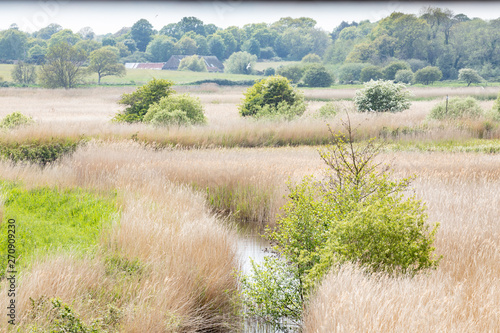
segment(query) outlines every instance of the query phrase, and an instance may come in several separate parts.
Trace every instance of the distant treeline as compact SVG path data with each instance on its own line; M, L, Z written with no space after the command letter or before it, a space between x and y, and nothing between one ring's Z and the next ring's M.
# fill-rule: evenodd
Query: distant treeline
M178 22L167 24L157 32L146 19L139 20L129 28L125 27L115 33L97 36L89 26L75 33L56 24L52 24L31 34L20 31L15 23L8 30L0 31L0 61L7 62L18 60L41 64L52 45L65 41L89 53L104 46L116 47L121 62L165 62L173 55L214 55L223 61L237 51L247 51L260 59L275 60L300 60L308 54L317 54L327 66L357 63L369 64L381 67L398 60L405 60L414 72L427 66L435 66L441 70L443 79L456 79L461 68L473 68L484 78L490 80L500 78L500 19L488 21L477 18L471 19L464 14L454 14L451 10L432 7L422 8L420 15L407 14L396 12L377 22L343 22L330 33L317 27L314 18L283 18L271 24L265 23L248 24L241 27L234 26L222 29L212 24L206 24L196 17L185 17Z

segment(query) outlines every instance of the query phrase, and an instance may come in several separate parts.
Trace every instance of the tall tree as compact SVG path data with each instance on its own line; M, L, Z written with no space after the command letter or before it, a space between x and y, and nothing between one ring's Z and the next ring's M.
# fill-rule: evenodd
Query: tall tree
M153 27L150 22L145 19L141 19L134 24L131 29L131 38L135 41L138 51L144 52L147 46L152 39L153 31Z
M146 52L151 59L151 61L158 62L167 62L174 53L175 49L175 43L172 38L165 35L158 35L147 45Z
M118 76L123 76L127 73L124 65L118 62L118 56L119 50L113 47L107 46L108 47L103 47L90 53L88 70L91 72L97 73L98 77L98 84L100 84L102 77L115 75Z
M62 28L59 24L52 23L47 26L48 27L43 28L38 31L33 33L33 37L40 38L45 40L49 40L53 34L54 34L58 32L63 29Z
M16 29L8 29L10 30L3 31L0 36L0 59L6 59L13 60L24 59L27 48L27 43L28 39L26 34Z
M86 73L82 67L87 58L85 51L69 44L69 43L63 41L57 44L51 45L45 59L45 63L42 65L39 78L42 86L49 88L74 88L81 80Z
M200 35L204 35L206 34L205 29L203 22L199 19L195 17L183 17L180 22L177 23L177 25L182 32L184 34L189 32L192 31Z

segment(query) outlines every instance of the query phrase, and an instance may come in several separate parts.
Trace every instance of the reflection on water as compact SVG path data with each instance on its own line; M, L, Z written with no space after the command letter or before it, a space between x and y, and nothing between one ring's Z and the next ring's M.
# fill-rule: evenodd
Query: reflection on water
M247 274L251 272L251 258L255 263L259 263L263 262L265 256L270 255L271 246L268 241L258 234L254 233L246 233L239 236L238 243L237 252L239 260L241 264L240 268L243 273Z

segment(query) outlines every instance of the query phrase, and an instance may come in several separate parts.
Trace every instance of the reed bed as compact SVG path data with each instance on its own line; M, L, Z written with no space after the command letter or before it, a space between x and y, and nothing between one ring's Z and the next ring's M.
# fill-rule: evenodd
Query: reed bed
M417 175L413 185L413 192L427 204L430 221L437 221L441 224L435 242L436 250L443 258L437 270L412 278L392 278L382 275L369 275L359 268L348 266L332 272L326 277L309 306L304 325L307 332L498 332L500 309L500 250L500 159L498 155L423 153L399 153L386 155L383 159L394 159L395 174L399 176Z

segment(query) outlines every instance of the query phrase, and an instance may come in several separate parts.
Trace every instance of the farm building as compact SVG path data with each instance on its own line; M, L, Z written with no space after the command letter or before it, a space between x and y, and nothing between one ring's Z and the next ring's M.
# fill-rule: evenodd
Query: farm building
M224 66L220 60L215 56L200 56L205 62L208 72L223 72ZM162 68L165 70L177 70L181 60L186 57L189 57L186 55L172 55Z
M161 63L125 63L125 67L128 69L149 69L162 70L165 63L163 62L159 62Z

